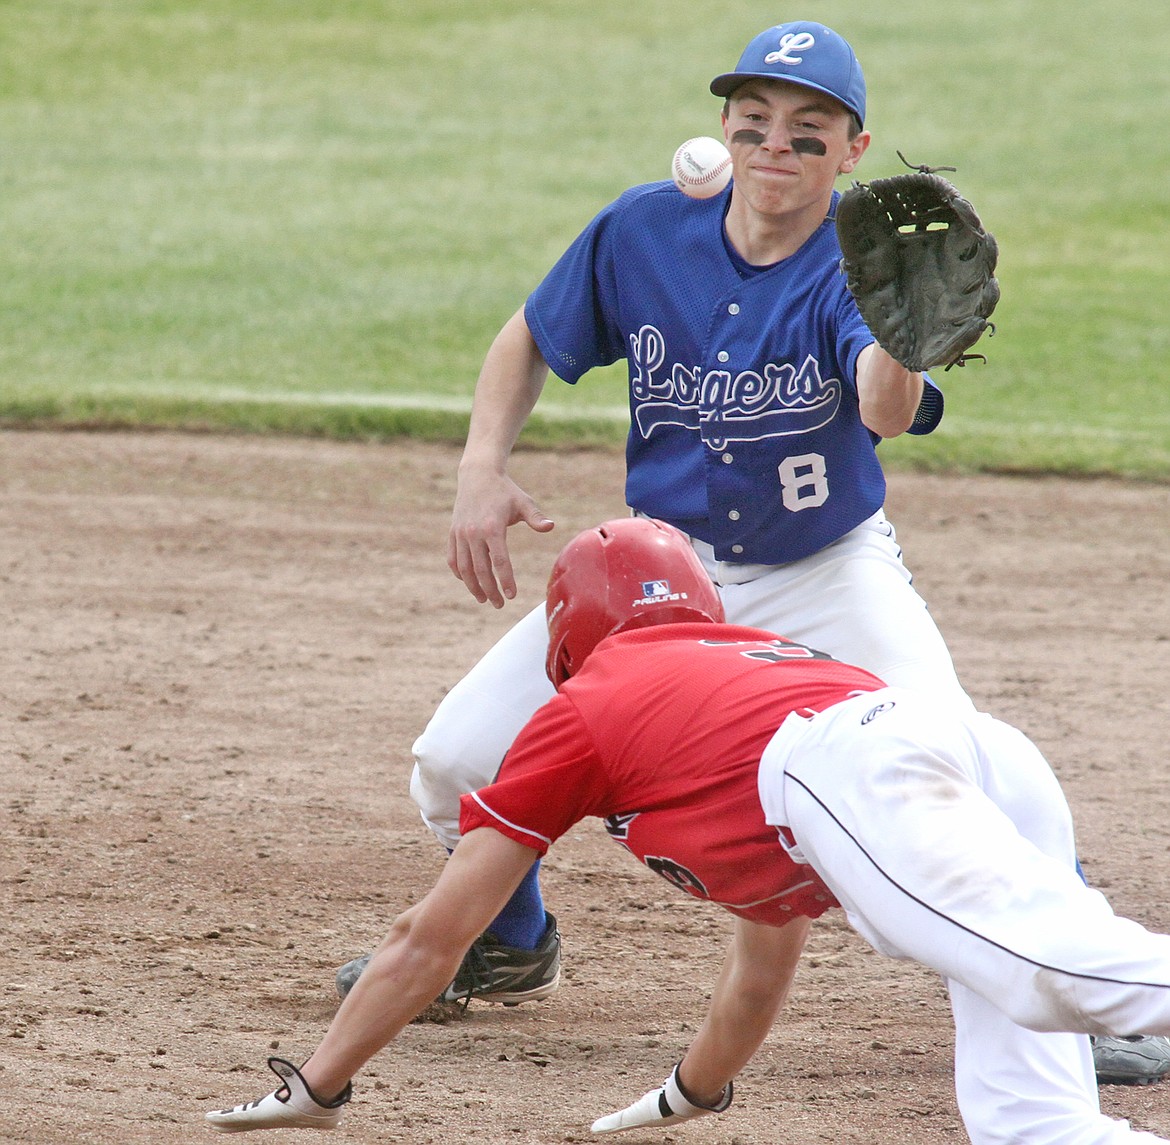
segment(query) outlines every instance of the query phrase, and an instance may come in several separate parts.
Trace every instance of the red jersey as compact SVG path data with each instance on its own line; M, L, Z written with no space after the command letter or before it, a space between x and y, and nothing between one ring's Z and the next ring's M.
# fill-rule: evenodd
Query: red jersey
M797 916L817 917L837 902L809 865L795 864L764 817L756 786L759 761L773 735L790 712L818 712L855 694L885 687L876 676L761 630L712 624L670 624L631 631L602 641L578 672L520 733L492 785L461 797L461 833L486 825L543 854L551 843L586 816L602 817L611 836L650 868L681 889L753 921L778 926Z

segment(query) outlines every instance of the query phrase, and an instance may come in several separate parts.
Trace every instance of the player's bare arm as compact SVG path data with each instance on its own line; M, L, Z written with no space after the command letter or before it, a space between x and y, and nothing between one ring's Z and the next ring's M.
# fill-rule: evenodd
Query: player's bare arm
M908 370L875 342L866 347L858 356L856 380L861 420L865 426L883 438L892 438L904 433L912 424L922 396L924 384L922 374Z
M660 1127L727 1109L731 1102L733 1080L766 1038L788 993L810 925L808 918L797 918L783 927L772 927L737 919L731 946L713 993L708 1014L685 1056L662 1086L649 1092L624 1109L598 1119L592 1126L593 1133L608 1134L646 1127Z
M766 1037L787 997L811 923L807 918L797 918L781 929L737 919L732 943L718 979L707 1015L679 1068L679 1079L684 1089L702 1104L714 1104L732 1079L742 1070Z
M368 966L342 1004L319 1046L301 1068L302 1076L315 1093L327 1097L340 1092L364 1063L397 1036L407 1023L430 1004L452 978L466 950L506 902L534 861L535 852L490 828L478 828L462 838L445 864L436 885L421 902L399 915Z
M499 608L516 595L516 583L507 543L507 529L521 521L537 532L549 532L555 525L507 474L507 463L520 432L537 401L548 377L548 368L532 339L521 309L506 323L489 349L476 386L467 440L458 471L458 485L448 543L448 565L478 602Z

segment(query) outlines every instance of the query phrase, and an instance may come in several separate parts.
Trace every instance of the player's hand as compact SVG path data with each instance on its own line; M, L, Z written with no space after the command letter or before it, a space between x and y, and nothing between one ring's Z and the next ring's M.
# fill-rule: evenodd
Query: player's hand
M343 1106L351 1100L352 1087L348 1082L343 1092L331 1101L323 1101L310 1089L298 1069L290 1062L270 1056L268 1065L284 1083L275 1091L262 1098L226 1109L209 1111L205 1115L205 1121L210 1128L218 1132L233 1133L267 1129L294 1128L329 1130L336 1128L341 1120Z
M597 1119L591 1126L591 1132L598 1134L614 1133L642 1127L656 1128L671 1125L706 1114L724 1112L732 1102L733 1085L729 1082L720 1099L712 1107L697 1105L684 1095L678 1081L678 1065L661 1086L647 1093L627 1108Z
M517 586L507 542L507 529L516 523L524 523L537 532L548 532L554 528L554 522L541 511L532 498L505 474L461 469L448 543L448 565L479 603L490 602L494 608L502 608L506 600L515 598Z

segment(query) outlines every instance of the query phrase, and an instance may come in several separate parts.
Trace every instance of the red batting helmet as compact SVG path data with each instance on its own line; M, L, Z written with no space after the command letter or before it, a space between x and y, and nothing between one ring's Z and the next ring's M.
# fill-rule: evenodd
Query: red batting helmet
M546 604L550 644L545 668L556 689L575 673L599 641L621 631L656 624L694 621L723 622L724 614L721 599L686 537L674 527L650 518L634 517L609 521L579 534L562 551L554 565L548 585Z

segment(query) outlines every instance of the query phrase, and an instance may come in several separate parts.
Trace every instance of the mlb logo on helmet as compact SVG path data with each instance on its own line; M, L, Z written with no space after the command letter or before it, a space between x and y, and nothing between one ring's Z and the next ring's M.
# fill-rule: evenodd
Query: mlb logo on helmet
M688 601L688 594L684 591L672 591L669 580L665 579L658 579L640 583L642 596L632 602L631 608L636 610L646 606L650 606Z
M711 81L710 90L717 96L726 97L747 80L760 78L784 81L810 88L830 95L855 115L859 123L864 124L866 105L866 87L861 67L850 45L835 31L815 22L797 21L772 27L754 38L745 49L734 71L722 74Z

